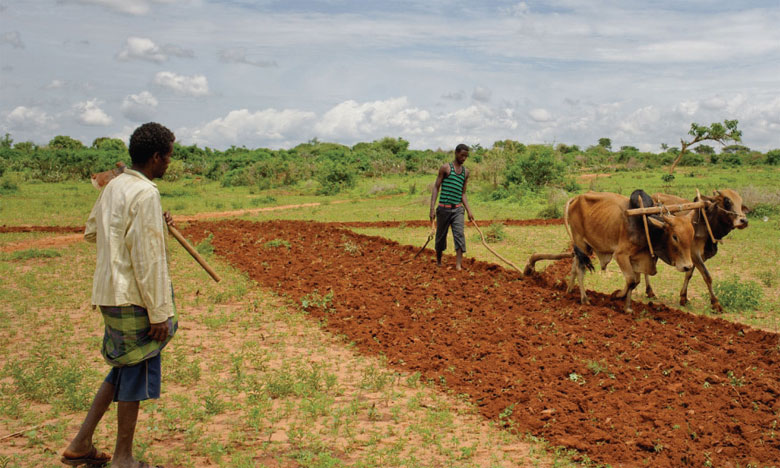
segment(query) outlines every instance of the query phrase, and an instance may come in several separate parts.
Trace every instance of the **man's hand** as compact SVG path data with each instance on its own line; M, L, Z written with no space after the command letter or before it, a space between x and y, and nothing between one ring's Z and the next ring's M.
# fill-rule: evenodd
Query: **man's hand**
M475 219L472 213L470 212L469 211L468 216L470 222L474 222Z
M171 214L170 215L170 211L165 211L163 214L165 221L168 226L175 227L175 224Z
M429 215L430 216L430 220L433 221L435 218L435 212L433 211L431 211Z
M161 323L151 324L151 328L149 332L149 336L154 340L160 342L164 341L167 339L169 331L169 325L167 320Z

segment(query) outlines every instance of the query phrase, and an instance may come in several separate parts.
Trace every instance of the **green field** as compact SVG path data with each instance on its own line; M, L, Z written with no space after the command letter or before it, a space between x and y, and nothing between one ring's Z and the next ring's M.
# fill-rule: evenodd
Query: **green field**
M467 403L422 381L419 375L404 375L383 365L381 359L359 356L344 339L327 335L294 304L258 286L215 256L207 258L224 279L217 285L172 241L171 269L182 326L167 352L162 399L143 404L136 443L137 456L168 466L313 466L461 466L575 466L563 452L532 438L510 434L481 419ZM59 466L59 454L75 431L107 367L100 358L101 320L89 305L95 246L78 242L0 254L0 351L4 357L0 370L0 437L19 432L0 441L0 467ZM306 181L281 189L260 190L250 187L222 187L218 182L189 178L159 184L164 208L179 216L208 212L236 211L247 220L302 219L321 221L427 220L432 175L361 178L352 190L329 196L315 196L316 182ZM567 193L559 189L520 192L499 200L491 200L492 186L475 170L468 197L477 219L531 219L550 206L561 208L567 197L590 189L628 194L637 188L692 197L698 187L704 194L727 186L745 194L746 204L780 205L778 168L752 167L735 169L681 168L672 182L663 182L664 171L628 171L575 177L581 190ZM749 293L742 286L755 284L761 296L756 306L730 308L722 318L776 332L780 329L780 269L780 214L769 211L767 217L751 217L748 229L731 233L715 258L706 263L716 284L739 299ZM0 225L82 225L98 193L88 182L25 183L0 195ZM563 227L504 227L504 238L490 247L521 267L533 252L561 252L569 242ZM675 307L683 276L664 264L652 281L660 301ZM427 228L356 229L420 247L428 235ZM614 262L605 272L586 275L587 288L606 293L622 286L623 278ZM706 287L697 272L689 288L690 304L683 309L693 314L711 314ZM481 243L475 228L467 227L468 257L501 264ZM98 447L113 451L115 412L111 410L95 436ZM0 249L61 234L0 233ZM257 211L265 207L310 203L320 205L273 211ZM633 296L645 302L642 285Z

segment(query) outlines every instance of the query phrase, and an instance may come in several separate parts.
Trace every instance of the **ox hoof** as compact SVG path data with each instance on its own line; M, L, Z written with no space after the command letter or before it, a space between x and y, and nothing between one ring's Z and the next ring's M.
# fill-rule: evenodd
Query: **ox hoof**
M715 302L717 303L712 303L711 307L712 307L714 313L720 314L724 312L723 308L722 307L719 303Z
M650 290L648 291L646 291L646 296L649 298L655 298L657 297L654 291Z
M687 297L682 297L681 295L679 302L680 305L683 306L687 305L689 301L688 301Z

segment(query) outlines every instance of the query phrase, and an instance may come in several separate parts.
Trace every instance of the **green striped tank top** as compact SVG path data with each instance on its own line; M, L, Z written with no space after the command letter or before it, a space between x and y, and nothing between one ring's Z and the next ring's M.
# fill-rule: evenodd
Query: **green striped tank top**
M465 181L465 166L462 166L460 175L456 173L452 162L450 162L450 173L442 182L439 203L453 205L462 203L463 188Z

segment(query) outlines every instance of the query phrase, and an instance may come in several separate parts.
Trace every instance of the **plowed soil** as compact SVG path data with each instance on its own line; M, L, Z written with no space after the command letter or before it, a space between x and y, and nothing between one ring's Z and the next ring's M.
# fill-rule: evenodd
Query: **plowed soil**
M430 249L408 263L418 248L371 236L359 235L337 225L298 221L246 222L248 221L194 222L181 231L197 243L212 232L215 251L259 283L303 305L332 332L345 335L364 352L385 355L391 366L422 375L451 391L467 395L485 417L504 424L510 430L529 432L580 452L583 457L618 467L650 466L655 467L776 465L780 457L780 341L778 335L717 319L692 315L660 305L635 303L633 315L622 313L622 303L590 291L591 305L579 305L578 293L566 294L561 282L571 266L562 260L540 274L526 278L496 265L467 259L462 272L436 265Z

